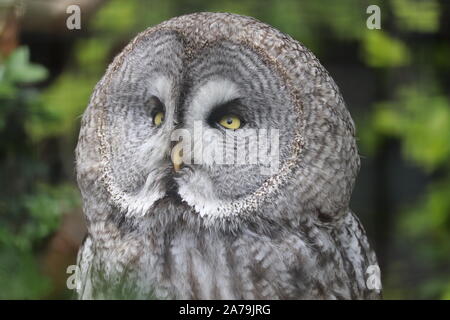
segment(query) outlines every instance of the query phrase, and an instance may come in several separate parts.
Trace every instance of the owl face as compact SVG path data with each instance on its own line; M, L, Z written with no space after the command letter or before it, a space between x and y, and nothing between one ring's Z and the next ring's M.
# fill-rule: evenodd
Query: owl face
M113 76L108 94L108 116L105 126L116 129L107 137L111 146L110 159L111 172L117 186L128 198L128 210L145 214L158 200L168 197L184 202L202 216L208 216L237 214L235 210L224 211L257 191L269 177L277 173L280 159L289 154L297 119L289 94L283 81L267 63L252 48L226 41L217 41L198 51L191 57L187 56L185 40L175 31L160 31L154 33L134 47L127 59ZM179 165L175 158L183 160Z
M260 216L286 218L303 211L332 217L346 211L359 165L359 160L354 135L354 125L336 85L311 52L296 41L267 25L247 17L220 13L199 13L172 19L141 33L117 56L94 91L88 108L84 115L77 152L78 181L87 207L92 203L105 201L128 216L145 216L167 204L179 206L207 222ZM91 200L94 193L99 200Z

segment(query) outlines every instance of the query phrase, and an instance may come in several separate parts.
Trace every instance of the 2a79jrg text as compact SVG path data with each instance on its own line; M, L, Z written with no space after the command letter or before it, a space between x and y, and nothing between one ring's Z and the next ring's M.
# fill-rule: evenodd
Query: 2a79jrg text
M208 306L194 306L187 304L184 306L180 307L179 312L180 315L200 315L205 316L209 318L213 315L244 315L252 317L256 315L270 315L270 305L248 304L225 304L220 307Z

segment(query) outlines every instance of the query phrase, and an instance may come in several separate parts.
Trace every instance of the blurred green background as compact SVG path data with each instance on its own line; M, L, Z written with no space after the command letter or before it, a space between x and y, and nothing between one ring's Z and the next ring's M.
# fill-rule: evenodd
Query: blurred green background
M85 232L80 198L74 177L74 153L81 116L94 86L113 58L138 32L174 16L199 11L222 11L249 15L272 25L303 43L316 55L338 84L357 125L362 166L352 199L352 208L361 218L378 256L382 272L385 299L450 299L450 6L448 1L427 0L358 1L242 0L174 0L170 1L118 0L26 0L22 1L0 0L0 299L37 299L72 298L72 292L66 288L67 266L75 263L76 252ZM66 7L75 3L81 7L81 30L69 30L66 26ZM376 3L381 9L381 29L370 30L366 27L367 7Z

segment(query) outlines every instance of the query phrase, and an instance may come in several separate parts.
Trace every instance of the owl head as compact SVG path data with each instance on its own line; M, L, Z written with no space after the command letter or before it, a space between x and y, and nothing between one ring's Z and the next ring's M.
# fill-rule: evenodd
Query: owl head
M77 173L88 219L95 219L102 211L89 209L102 203L114 208L126 217L149 217L160 206L182 206L189 216L194 216L206 224L231 223L245 219L267 218L272 220L293 218L303 214L312 214L324 220L338 218L347 208L359 164L354 125L335 83L311 52L292 38L271 27L252 18L226 13L198 13L175 18L148 29L132 40L115 59L97 85L83 118L77 152Z

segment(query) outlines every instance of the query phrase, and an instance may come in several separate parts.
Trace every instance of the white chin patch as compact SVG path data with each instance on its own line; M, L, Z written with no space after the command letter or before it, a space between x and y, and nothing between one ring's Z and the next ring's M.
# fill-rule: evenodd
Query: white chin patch
M207 220L213 220L217 218L223 218L237 214L240 206L236 207L237 202L218 199L214 192L214 188L210 180L200 173L194 173L189 177L189 181L180 181L178 192L181 198L199 214L199 215Z
M181 198L203 218L205 223L209 224L217 220L246 215L259 211L259 208L265 204L266 199L276 191L281 182L279 177L273 176L267 180L253 193L241 198L230 200L226 200L218 199L214 191L214 185L207 176L196 172L190 175L189 178L183 181L178 181L178 192Z

